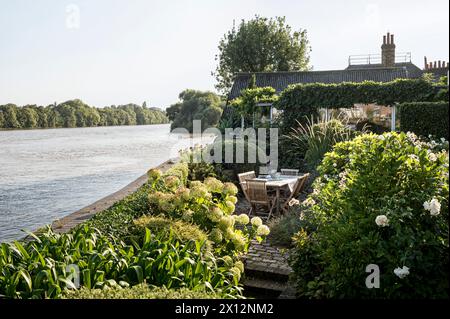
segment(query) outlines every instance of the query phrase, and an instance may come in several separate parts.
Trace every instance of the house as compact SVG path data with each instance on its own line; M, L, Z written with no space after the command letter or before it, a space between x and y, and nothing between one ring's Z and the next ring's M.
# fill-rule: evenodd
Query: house
M228 97L228 101L239 97L241 91L247 88L251 77L254 73L256 80L256 86L261 87L270 86L276 89L277 93L280 93L290 85L301 83L332 83L373 81L380 82L388 82L398 79L412 79L422 77L424 73L431 73L437 81L441 76L448 74L449 66L448 62L442 61L428 62L426 56L424 59L424 68L420 68L411 62L411 53L397 53L393 34L387 33L383 38L383 42L381 46L381 54L357 55L350 56L348 59L348 66L342 70L314 71L270 72L248 73L237 73L232 88ZM392 118L392 112L391 108L374 105L357 105L353 113L359 113L362 118L370 113L371 121L380 122L376 124L395 126L395 114Z

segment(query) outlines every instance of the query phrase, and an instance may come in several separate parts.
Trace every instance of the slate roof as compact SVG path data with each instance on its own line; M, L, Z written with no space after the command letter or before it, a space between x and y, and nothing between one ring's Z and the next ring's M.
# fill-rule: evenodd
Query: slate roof
M410 78L419 78L422 76L423 72L421 69L411 62L403 62L399 63L395 63L395 67L398 68L404 68L407 70L409 79ZM364 64L360 65L350 65L345 69L347 70L368 69L374 69L383 68L383 64Z
M268 72L254 73L256 77L256 86L261 87L271 86L276 89L278 94L292 84L303 83L330 83L353 82L373 81L380 82L388 82L400 78L407 78L411 77L406 67L395 67L393 68L364 68L340 70L322 71L306 71L302 72L298 71L290 72ZM241 91L247 88L249 80L253 73L237 73L229 97L229 101L239 96Z

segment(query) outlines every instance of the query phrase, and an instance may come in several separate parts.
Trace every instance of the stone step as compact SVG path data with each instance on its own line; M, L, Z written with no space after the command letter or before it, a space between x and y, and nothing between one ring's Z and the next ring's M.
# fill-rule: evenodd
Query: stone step
M244 294L248 297L260 299L270 299L277 298L285 291L287 287L287 283L284 283L268 279L256 278L250 277L246 275L243 281L244 289Z
M245 260L245 274L253 278L269 278L272 280L282 282L287 282L289 278L289 274L291 273L291 269L286 265L282 265L274 263L263 263L259 261L255 262L251 260Z

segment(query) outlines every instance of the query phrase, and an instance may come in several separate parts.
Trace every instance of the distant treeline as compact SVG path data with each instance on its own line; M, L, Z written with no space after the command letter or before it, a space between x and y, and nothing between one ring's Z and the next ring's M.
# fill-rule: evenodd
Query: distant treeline
M135 104L131 104L98 108L89 106L80 100L76 99L59 104L55 104L47 106L28 105L21 107L12 104L0 105L0 128L16 129L25 128L64 128L83 127L104 126L127 125L165 124L169 122L165 112L158 108L151 107L147 107L145 103L141 106Z

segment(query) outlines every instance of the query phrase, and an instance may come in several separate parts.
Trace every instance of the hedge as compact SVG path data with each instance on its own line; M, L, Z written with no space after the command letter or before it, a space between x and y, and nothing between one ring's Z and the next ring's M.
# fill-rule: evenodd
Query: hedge
M447 139L449 138L449 102L417 102L415 103L404 103L399 105L398 109L400 124L400 129L403 131L410 131L416 133L414 134L425 136L432 135L439 138L443 137Z
M357 83L345 82L337 84L326 84L320 83L300 84L292 85L282 92L278 100L274 105L277 109L285 111L281 114L278 125L284 135L293 127L297 127L296 121L304 122L306 117L317 117L319 108L350 108L357 104L369 104L374 103L387 106L397 103L425 101L434 101L438 92L437 87L431 83L421 79L399 79L394 81L385 83L368 81Z

